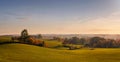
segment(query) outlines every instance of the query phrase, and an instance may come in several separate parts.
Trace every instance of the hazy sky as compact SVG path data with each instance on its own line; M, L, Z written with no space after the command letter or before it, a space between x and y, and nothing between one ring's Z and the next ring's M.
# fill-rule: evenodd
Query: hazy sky
M0 34L18 34L24 29L28 29L29 33L32 34L39 34L37 33L46 34L120 34L120 0L0 0Z

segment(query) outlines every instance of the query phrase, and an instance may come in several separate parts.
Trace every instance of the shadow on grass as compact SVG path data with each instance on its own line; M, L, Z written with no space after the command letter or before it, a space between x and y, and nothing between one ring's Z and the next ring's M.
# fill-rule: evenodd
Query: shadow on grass
M8 44L17 43L21 43L19 42L10 41L6 41L4 42L0 42L0 45L4 44Z

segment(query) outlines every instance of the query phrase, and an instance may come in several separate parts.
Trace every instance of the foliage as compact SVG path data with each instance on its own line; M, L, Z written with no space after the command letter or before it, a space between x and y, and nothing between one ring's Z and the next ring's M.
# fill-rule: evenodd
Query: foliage
M37 38L42 39L42 35L40 34L39 33Z
M65 46L68 44L75 44L84 45L86 47L91 47L94 48L92 47L101 48L119 48L120 46L120 40L108 39L103 38L99 37L93 37L89 39L83 38L81 38L73 37L69 39L65 38L62 44Z
M21 33L21 35L20 40L24 42L28 42L27 39L28 38L29 38L28 32L27 29L24 29Z

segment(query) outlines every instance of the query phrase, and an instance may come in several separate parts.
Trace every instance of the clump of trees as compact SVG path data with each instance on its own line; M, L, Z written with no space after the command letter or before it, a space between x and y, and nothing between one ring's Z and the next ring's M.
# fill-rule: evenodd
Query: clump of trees
M67 47L68 44L73 44L80 45L84 45L84 47L97 48L119 48L120 46L120 40L108 39L107 39L100 37L94 37L87 39L89 38L81 38L73 37L69 39L67 38L65 38L62 44L63 44L63 46ZM73 47L72 46L72 48L73 48Z
M107 48L119 48L120 46L120 41L112 39L107 39L99 37L94 37L90 39L90 44L89 42L90 46L90 47L94 47Z
M53 40L56 40L60 42L64 41L63 40L63 38L59 37L53 37L52 41Z
M28 33L27 29L25 29L21 32L21 36L19 37L14 37L10 38L14 41L17 40L21 43L34 45L40 46L44 46L45 47L46 46L45 42L41 40L34 37L35 36L30 36ZM42 36L40 35L37 36L40 38L42 38Z
M69 39L67 38L66 37L62 43L64 47L67 47L71 50L80 49L82 47L78 47L74 45L83 45L85 41L85 39L83 38L80 39L76 37L73 37Z
M43 38L41 34L38 34L38 38L41 39Z
M44 46L45 47L46 46L45 41L40 40L33 37L29 37L28 39L27 37L27 44L35 45L40 46Z
M67 38L64 39L63 44L72 44L83 45L86 41L86 39L84 38L73 37L69 39Z

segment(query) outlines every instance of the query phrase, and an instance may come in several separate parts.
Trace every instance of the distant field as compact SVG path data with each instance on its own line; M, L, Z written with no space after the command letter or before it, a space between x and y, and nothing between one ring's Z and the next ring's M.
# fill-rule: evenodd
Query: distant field
M47 46L51 48L59 46L63 45L60 43L62 42L60 42L56 40L43 40L46 42Z
M0 45L0 62L120 62L120 48L98 48L94 50L92 50L85 48L87 49L71 50L59 50L47 48L40 47L31 45L21 44L3 44L5 45Z
M10 41L11 39L11 37L9 36L0 36L0 41Z
M6 42L11 40L11 37L9 36L0 36L0 42Z
M48 48L56 49L61 50L68 50L70 48L66 48L62 46L62 42L60 42L56 40L44 40Z

